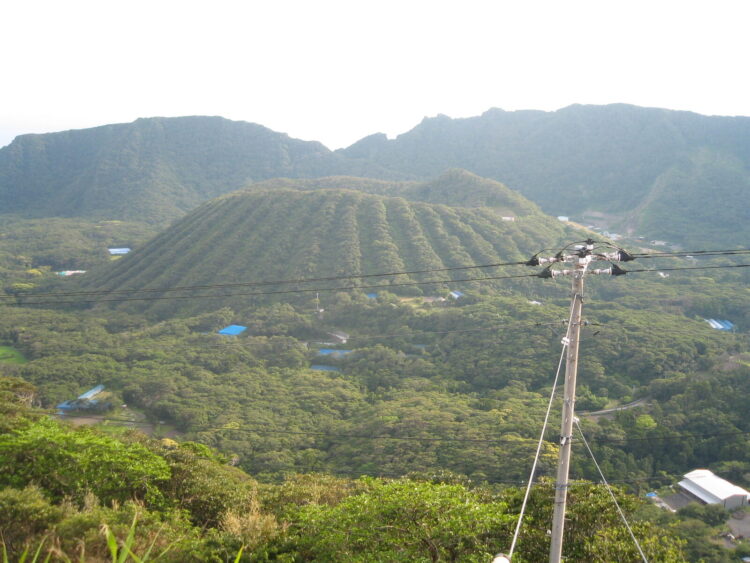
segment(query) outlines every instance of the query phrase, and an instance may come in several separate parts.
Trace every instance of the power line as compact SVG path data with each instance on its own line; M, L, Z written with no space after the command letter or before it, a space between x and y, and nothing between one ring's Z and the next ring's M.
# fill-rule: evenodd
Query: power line
M520 532L526 507L537 466L546 431L549 418L552 408L562 365L568 345L572 319L575 312L571 306L571 312L567 324L568 328L566 337L562 339L562 347L555 376L553 382L549 400L538 442L534 460L524 495L517 523L514 532L508 555L509 560L512 558Z
M256 287L272 285L281 285L343 280L348 279L361 279L405 275L409 275L488 268L526 265L525 261L519 262L495 263L487 264L405 271L365 274L353 274L325 277L275 280L269 280L254 282L239 282L227 284L212 284L185 286L174 286L170 287L114 290L99 290L68 292L36 293L16 294L20 296L73 296L77 295L120 294L152 292L160 293L164 292L203 289L240 287ZM14 296L0 296L0 298L11 298Z
M743 255L750 254L750 249L729 249L725 250L715 250L693 251L656 252L642 253L630 253L630 255L638 259L647 258L660 258L699 256L714 256L737 255Z
M586 440L579 423L578 419L574 417L574 422L578 430L584 444L600 476L616 507L618 512L626 527L644 563L648 563L647 559L637 539L634 534L630 525L615 496L603 473L603 472Z
M136 301L177 300L190 299L194 300L252 296L278 295L331 291L345 291L369 289L386 289L395 287L429 285L441 285L453 283L475 282L536 277L540 277L540 274L520 274L522 275L499 276L492 276L480 278L469 278L446 280L437 280L406 282L386 284L351 286L344 286L329 288L305 288L264 292L255 292L212 295L171 296L147 297L127 297L111 299L98 299L63 301L26 301L7 304L16 306L29 305L86 304L93 303ZM649 269L622 270L623 273L634 273L670 271L743 268L750 267L750 263L729 265L704 266ZM29 294L29 297L46 297L46 294ZM13 296L21 299L26 296Z
M657 269L645 269L625 270L625 273L657 272L662 271L696 270L719 269L741 268L750 267L750 264L736 264L732 265L722 265L706 266L684 267L659 268Z
M270 429L266 427L255 427L241 426L236 422L228 422L221 426L193 428L185 432L189 433L216 432L226 430L244 433L310 436L336 440L344 440L357 439L378 441L386 440L422 442L465 442L487 444L517 444L522 441L530 441L534 438L494 439L455 437L429 437L407 436L348 434L334 434L323 432L281 429ZM734 431L732 432L693 434L677 434L668 436L614 439L602 438L590 438L590 442L602 445L649 441L656 440L663 441L682 440L694 438L706 438L749 435L750 431ZM124 418L108 418L86 415L61 413L52 415L64 418L74 418L92 420L103 422L121 422L141 426L155 426L154 422L140 421L134 421ZM548 439L552 444L556 439Z
M159 288L151 288L112 290L88 290L65 292L20 293L15 295L0 296L0 300L43 297L61 297L111 295L122 295L144 293L161 293L177 291L191 291L203 289L223 289L235 287L260 287L274 285L298 284L351 279L360 279L430 273L527 265L531 265L529 260L514 262L496 263L417 270L410 270L365 274L350 274L313 278L266 280L255 282L241 282L226 284L209 284L186 286L170 286ZM703 250L657 253L631 253L630 255L637 258L681 257L695 255L707 256L712 255L741 255L750 253L750 249L727 249L725 250ZM415 285L437 283L480 281L484 279L504 279L500 277L478 278L421 282L410 282L384 285L381 287L390 287L404 285ZM374 288L379 286L356 286L345 288L289 290L293 293L298 292ZM230 297L234 295L250 295L244 294L193 296L192 298ZM87 300L79 303L100 302L100 300ZM628 270L629 272L651 271L649 270ZM577 243L571 243L565 247L566 249ZM265 292L257 292L258 295L269 294ZM191 298L190 296L174 297L175 298ZM149 298L137 298L137 300L146 300ZM23 304L43 304L27 302ZM68 300L60 303L73 303ZM743 267L741 266L723 266L724 267ZM542 251L533 256L538 256Z
M454 283L471 282L537 277L537 274L521 274L523 275L499 276L494 276L479 278L468 278L453 280L437 280L406 282L387 284L348 286L325 288L303 288L291 290L283 290L264 292L237 293L214 295L169 296L149 297L127 297L111 299L75 300L71 301L29 301L14 303L8 305L35 305L68 304L102 303L111 302L168 300L189 299L193 300L235 297L242 296L257 296L291 294L330 291L343 291L369 289L386 289L394 287L428 285L438 285ZM32 298L37 296L33 293Z
M347 341L363 342L393 338L419 338L423 336L488 332L499 330L508 330L512 328L526 328L564 326L564 321L560 320L552 322L525 322L515 321L507 323L491 325L481 328L461 329L437 331L429 331L408 327L416 332L407 334L402 332L398 333L352 336L348 336ZM214 338L222 338L222 342L204 342L198 351L208 349L232 349L246 350L247 338L270 338L275 336L291 338L301 342L297 337L286 335L255 334L248 337L238 338L228 338L216 333L211 333L207 335ZM105 351L94 348L86 350L86 354L100 354L105 352L110 355L114 352L123 351L150 351L140 346L130 343L119 345L111 343L104 343L107 347ZM185 342L183 347L191 351L196 351L195 341ZM179 348L170 341L169 346L173 349ZM598 323L589 323L589 326L604 326ZM162 348L154 348L153 352L160 352ZM308 343L317 343L317 340L309 340ZM194 334L194 338L206 335Z

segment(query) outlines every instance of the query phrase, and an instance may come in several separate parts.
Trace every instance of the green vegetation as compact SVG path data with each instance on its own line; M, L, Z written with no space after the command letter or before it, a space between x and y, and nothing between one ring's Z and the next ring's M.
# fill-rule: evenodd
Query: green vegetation
M0 151L0 209L28 217L73 217L145 221L162 227L209 199L253 183L276 178L317 178L334 175L367 177L365 191L423 201L473 207L484 204L500 211L518 207L518 196L498 192L498 187L449 177L422 184L389 182L434 179L449 169L460 168L511 186L552 215L605 216L611 227L677 243L702 247L744 244L750 232L742 212L746 205L749 180L750 118L710 116L618 104L605 106L571 106L555 112L490 110L478 117L455 119L442 116L426 119L412 130L389 141L385 135L371 135L346 149L333 152L318 143L299 141L257 125L210 117L154 118L78 131L22 136ZM286 179L272 183L285 186Z
M115 438L87 429L74 429L49 420L9 395L0 398L0 408L15 415L5 418L10 425L0 444L0 529L4 554L11 561L33 554L54 560L231 561L482 561L509 544L523 491L513 488L502 489L474 485L457 475L414 476L410 479L342 479L319 474L291 475L282 483L262 485L227 463L226 458L197 443L149 439L138 433L126 432ZM580 561L610 560L610 553L634 554L634 547L624 540L618 517L605 491L588 483L571 492L571 526L566 551ZM679 540L670 540L656 523L634 517L640 502L619 492L621 506L630 514L648 556L660 561L685 561ZM551 487L545 485L535 489L526 516L528 523L518 547L519 561L538 561L549 540L533 522L548 518ZM28 392L28 386L15 378L0 378L0 388ZM23 471L19 457L42 466ZM112 489L113 479L120 479L119 490ZM44 456L37 449L44 442Z
M21 352L10 346L0 346L0 362L8 363L21 364L26 362L26 359Z
M542 214L535 205L501 184L455 169L430 182L377 180L341 176L307 180L279 179L247 184L278 172L274 158L260 150L269 142L289 176L327 171L326 158L350 174L368 161L361 153L351 169L344 150L332 155L319 145L299 143L250 125L221 162L211 148L197 155L183 136L197 124L216 142L237 124L197 120L148 120L96 130L103 154L117 154L119 164L95 168L93 154L76 153L75 165L96 171L102 197L82 197L59 212L88 218L25 219L4 215L0 245L0 536L11 559L50 553L59 560L288 561L482 561L508 547L539 434L568 314L568 280L480 279L539 272L526 266L320 281L312 287L273 281L446 268L517 261L588 235ZM726 561L750 551L748 544L730 550L718 544L726 515L711 508L690 507L673 516L630 496L671 485L687 470L706 466L741 486L750 486L750 427L744 412L750 392L750 270L673 271L669 278L647 273L587 281L577 407L580 414L643 399L626 410L582 417L581 425L607 478L622 485L616 492L651 561ZM600 478L582 448L574 456L566 556L575 561L635 560L637 555L604 489L581 480ZM727 202L744 186L742 158L706 149L670 168L649 193L623 190L606 200L611 211L647 198L639 213L666 236L677 223L661 219L666 206L677 207L677 186L688 185L691 193L714 178ZM545 440L516 561L545 560L558 439L552 426ZM101 383L116 409L50 418L51 407ZM161 225L209 194L243 184L248 188L208 202L146 243L156 227L91 219L112 216L110 202L126 215ZM5 196L3 179L21 177L1 167L21 145L41 145L54 161L55 144L69 146L88 133L74 132L57 136L30 136L0 152L0 200ZM88 185L74 173L51 181L51 163L37 162L38 179L69 199L71 185L84 194ZM573 160L544 181L579 182L570 198L587 195ZM647 141L654 158L624 177L623 187L660 171L661 161ZM348 334L346 357L317 356L340 330ZM680 267L686 260L660 259L625 265L630 269ZM728 318L738 326L736 334L711 330L705 317ZM152 290L125 296L73 295L69 291ZM137 248L119 261L109 260L107 245ZM237 338L215 334L230 323L249 327ZM425 150L414 166L451 162ZM59 279L56 269L88 269L82 278ZM163 287L217 285L224 287L164 293ZM25 183L43 216L47 200ZM732 257L701 259L700 264L732 265ZM109 189L136 196L137 206L116 198ZM194 161L169 166L184 148ZM466 292L461 299L438 300L454 288ZM370 139L367 158L378 158L378 139ZM704 229L697 214L695 236L721 234ZM575 108L555 114L578 121ZM339 371L316 371L312 364L325 364ZM258 160L235 169L256 150ZM701 199L684 193L691 208ZM446 132L456 123L440 118Z
M0 207L4 212L30 217L74 217L142 221L163 226L206 200L239 188L249 182L278 177L308 177L335 174L354 174L360 176L379 176L380 168L366 163L357 164L331 152L319 143L300 141L258 125L212 117L184 117L139 119L129 124L108 125L96 128L41 135L24 135L0 150Z
M110 258L107 249L111 247L127 247L136 248L156 233L154 227L142 223L117 221L98 221L62 218L26 219L11 215L0 215L0 287L9 293L47 287L55 281L70 282L72 278L60 280L55 272L67 270L88 270L97 265L108 263Z
M152 291L148 296L154 299L120 305L126 311L149 311L150 316L159 318L214 310L224 304L236 309L280 299L312 304L313 294L277 297L253 294L293 289L297 287L266 284L257 288L231 287L231 284L406 270L420 270L457 267L498 262L525 260L544 246L567 237L583 236L560 223L537 212L506 223L488 208L457 208L366 194L349 190L294 191L280 190L238 192L207 203L139 249L115 263L96 269L77 281L80 287L112 290L229 284L231 289L205 290L199 300L181 299L163 300L164 294ZM458 270L451 272L321 283L316 287L329 288L377 284L405 296L446 292L448 284L417 286L411 284L428 280L472 279L498 274L488 270ZM235 298L224 298L227 293L239 295ZM520 268L514 273L529 273ZM470 283L459 287L476 287Z
M700 248L745 245L750 232L742 214L748 194L750 154L750 118L709 117L696 114L615 104L604 106L571 106L554 112L489 110L480 117L451 119L443 115L427 119L410 131L390 141L383 135L370 136L340 152L346 156L371 162L392 170L422 178L433 177L454 166L509 184L552 215L569 215L575 218L606 213L610 226L622 231L633 228L638 234Z

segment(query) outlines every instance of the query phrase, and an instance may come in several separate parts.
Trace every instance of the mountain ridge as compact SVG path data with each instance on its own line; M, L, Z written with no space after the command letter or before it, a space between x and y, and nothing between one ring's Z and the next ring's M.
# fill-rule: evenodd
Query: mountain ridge
M125 124L51 134L21 136L0 151L0 204L5 212L33 216L80 216L109 219L144 220L163 226L212 197L276 177L301 178L352 176L392 181L425 181L455 167L509 185L552 215L569 215L583 222L609 216L609 227L689 245L745 244L750 234L742 215L750 188L750 117L705 116L689 112L615 104L605 106L574 105L552 112L528 110L510 112L493 108L479 116L455 119L443 115L424 119L419 125L391 140L381 133L370 135L344 149L333 151L314 141L300 141L258 125L215 117L148 118Z

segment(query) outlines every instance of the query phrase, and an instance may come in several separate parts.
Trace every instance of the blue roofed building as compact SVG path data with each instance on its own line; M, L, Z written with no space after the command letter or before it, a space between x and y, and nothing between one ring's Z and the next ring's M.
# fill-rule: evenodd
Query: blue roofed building
M86 410L94 409L101 410L106 410L112 407L109 402L104 402L94 398L104 390L104 385L98 385L74 399L66 401L57 405L56 408L62 413L67 411Z
M734 330L735 326L733 323L727 320L721 320L710 318L712 319L704 319L711 327L717 330L730 331Z
M218 334L236 336L244 332L247 328L246 326L238 325L230 325L218 331Z

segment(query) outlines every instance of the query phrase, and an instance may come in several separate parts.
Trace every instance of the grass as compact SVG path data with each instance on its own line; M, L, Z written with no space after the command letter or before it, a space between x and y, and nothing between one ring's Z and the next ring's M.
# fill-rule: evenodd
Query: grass
M10 346L0 346L0 362L19 364L22 364L28 362L21 352Z

